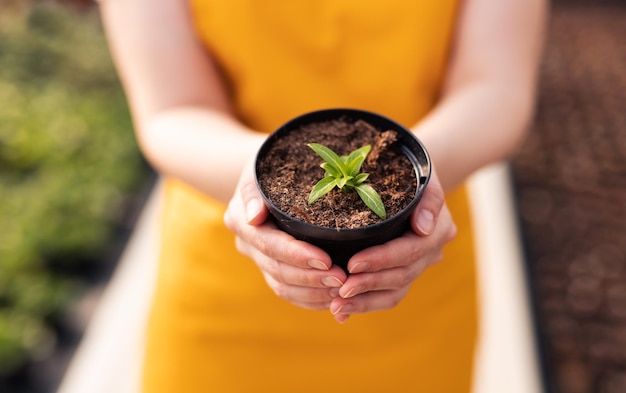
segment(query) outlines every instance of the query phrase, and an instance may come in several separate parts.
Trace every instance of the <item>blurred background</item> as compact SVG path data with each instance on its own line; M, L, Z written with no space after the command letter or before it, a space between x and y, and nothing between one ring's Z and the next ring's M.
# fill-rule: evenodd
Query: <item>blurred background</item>
M150 170L140 156L133 135L128 110L111 61L95 7L90 2L16 1L0 0L0 392L51 392L58 383L81 335L97 295L111 273L145 196L152 177Z
M103 291L110 278L156 177L138 152L126 103L111 62L95 5L91 1L0 0L0 393L47 393L56 391ZM622 0L553 0L548 39L542 68L537 115L529 138L511 164L511 180L524 253L526 289L531 305L542 380L546 393L626 393L626 2Z
M552 3L552 14L542 67L537 114L529 137L512 164L517 206L526 254L529 293L533 301L536 329L546 390L551 393L626 393L626 2L622 0L559 0Z

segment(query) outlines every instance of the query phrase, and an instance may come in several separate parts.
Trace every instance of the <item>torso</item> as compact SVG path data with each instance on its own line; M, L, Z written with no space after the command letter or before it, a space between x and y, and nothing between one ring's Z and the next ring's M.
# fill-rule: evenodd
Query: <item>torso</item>
M417 280L402 303L392 310L354 316L344 325L337 324L328 311L309 311L295 307L273 295L255 264L235 251L234 237L221 222L225 207L171 178L166 183L160 275L150 324L144 381L147 392L242 392L271 390L276 392L367 391L469 392L476 324L474 264L469 215L464 190L453 193L447 199L459 230L456 240L445 249L445 259ZM435 105L445 70L458 6L457 1L375 1L322 0L314 1L194 0L191 4L200 37L227 77L238 116L248 125L267 133L292 117L311 110L332 107L353 107L378 112L411 127Z

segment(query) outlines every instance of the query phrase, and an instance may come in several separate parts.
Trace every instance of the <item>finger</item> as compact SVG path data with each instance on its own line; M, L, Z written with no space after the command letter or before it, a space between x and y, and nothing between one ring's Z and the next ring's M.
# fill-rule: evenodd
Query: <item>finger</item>
M350 314L335 314L334 317L336 321L342 324L345 323L350 316Z
M435 171L433 170L428 184L425 189L421 199L411 217L411 226L416 233L423 236L429 235L434 231L438 218L440 212L445 204L445 194Z
M381 245L371 247L359 252L352 257L348 264L348 270L353 274L367 272L377 272L386 269L396 268L406 266L417 261L431 253L439 254L443 245L453 239L456 233L456 229L449 211L445 205L440 214L435 230L432 235L424 237L416 235L413 231L407 231L401 236Z
M254 161L250 161L243 169L234 194L229 203L225 215L225 220L228 226L230 220L240 211L242 212L246 222L250 225L258 225L262 223L266 220L269 213L264 203L263 199L255 181L254 174Z
M313 269L327 271L333 266L330 257L322 250L306 242L298 240L271 225L266 223L258 227L247 226L238 232L237 243L236 241L237 248L240 252L254 259L257 256L264 255L270 258L292 266L307 269Z
M281 284L312 288L338 288L342 286L346 280L346 275L341 268L335 266L327 271L318 270L309 268L305 269L297 267L274 260L264 255L254 255L254 260L264 274L268 275L274 281Z
M224 221L227 227L237 235L238 250L248 256L254 258L251 249L255 248L270 258L297 266L325 270L331 269L332 262L329 256L322 250L308 243L297 240L285 232L277 229L275 225L269 221L256 226L249 225L243 216L242 199L236 194L231 200L224 216Z
M317 311L324 310L328 310L329 308L329 302L315 303L307 303L293 302L289 302L292 304L298 307L303 308L309 310Z
M420 276L427 267L435 263L441 259L441 253L434 255L429 255L412 264L403 267L383 270L373 273L363 273L351 275L346 281L339 291L340 296L347 299L368 292L388 290L397 290L409 286L416 279Z
M346 299L338 297L331 300L330 311L333 315L347 315L392 309L401 301L409 290L410 286L397 290L392 290L369 292L359 295L353 298Z
M244 210L244 214L249 225L260 225L267 219L269 212L266 206L254 179L252 176L242 176L240 188L240 196Z
M328 309L333 298L338 297L338 288L313 288L301 287L285 284L277 281L269 275L264 274L267 284L278 297L300 307L313 310Z

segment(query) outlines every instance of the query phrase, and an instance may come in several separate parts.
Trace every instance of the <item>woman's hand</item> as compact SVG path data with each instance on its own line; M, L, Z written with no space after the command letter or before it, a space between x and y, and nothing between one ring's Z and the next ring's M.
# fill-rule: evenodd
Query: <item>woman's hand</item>
M339 296L331 301L330 310L338 322L343 322L352 314L393 308L403 299L412 284L422 273L425 269L441 260L443 246L456 236L456 227L445 203L444 192L434 171L429 183L417 208L411 216L411 231L407 231L404 235L381 245L368 248L354 255L348 263L348 269L351 274L339 291Z
M329 256L322 250L308 243L297 240L283 231L278 229L271 223L266 221L268 213L253 177L252 165L248 165L244 170L224 217L227 227L237 235L236 244L238 251L254 260L262 272L269 287L281 298L301 307L315 310L328 309L333 298L338 296L340 288L346 280L347 275L341 268L333 265Z
M445 204L444 194L437 177L434 173L416 210L411 217L412 231L408 231L401 237L384 244L366 249L353 256L347 266L352 275L348 278L341 268L332 265L330 258L324 251L310 244L295 239L266 221L268 213L253 178L252 164L244 170L224 217L226 225L237 235L237 250L253 259L261 270L269 286L281 298L306 309L330 309L337 321L343 322L352 314L392 308L403 298L411 284L425 268L440 260L442 247L454 237L456 229Z

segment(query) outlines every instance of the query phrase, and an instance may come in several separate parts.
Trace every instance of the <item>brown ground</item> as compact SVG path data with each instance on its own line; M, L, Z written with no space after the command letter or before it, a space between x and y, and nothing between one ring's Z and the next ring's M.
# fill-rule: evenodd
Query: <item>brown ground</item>
M531 292L536 306L538 328L549 392L562 393L602 392L607 393L626 392L626 3L617 1L561 1L554 4L548 45L542 73L539 105L536 124L529 139L514 163L513 169L522 229L526 241Z

